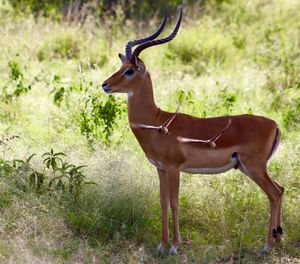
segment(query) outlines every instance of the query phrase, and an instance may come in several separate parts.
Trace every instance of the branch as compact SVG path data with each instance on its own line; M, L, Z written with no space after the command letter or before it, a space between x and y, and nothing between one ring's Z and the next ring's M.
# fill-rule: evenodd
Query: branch
M177 139L179 142L186 143L202 143L206 144L213 149L214 149L217 147L215 142L220 138L229 127L230 126L232 122L230 118L229 117L227 125L219 132L216 135L209 139L208 140L196 139L187 138L178 136Z

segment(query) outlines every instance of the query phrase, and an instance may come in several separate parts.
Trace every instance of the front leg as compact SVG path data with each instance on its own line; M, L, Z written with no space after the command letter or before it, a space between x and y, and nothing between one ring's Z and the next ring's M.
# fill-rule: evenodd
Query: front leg
M162 237L161 242L158 246L157 249L158 253L163 253L166 246L167 248L168 244L169 235L168 228L168 210L170 202L169 182L168 175L165 171L158 169L159 178L160 182L160 201L162 212Z
M180 176L180 171L174 168L167 170L170 192L170 203L172 212L173 220L173 233L174 235L173 240L173 244L170 250L170 254L172 255L176 255L177 253L177 249L181 243L181 239L179 229L179 220L178 216L179 204L179 196Z

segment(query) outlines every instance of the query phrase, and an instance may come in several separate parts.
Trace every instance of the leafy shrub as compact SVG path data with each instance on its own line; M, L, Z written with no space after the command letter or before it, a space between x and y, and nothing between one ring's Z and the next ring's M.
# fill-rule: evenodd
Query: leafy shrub
M93 141L94 139L98 139L102 138L105 144L108 145L112 142L110 139L114 129L117 125L116 121L121 115L124 109L122 101L118 101L115 97L110 95L106 101L102 100L99 95L91 95L85 100L83 108L80 114L80 118L79 123L82 134L86 136L89 141Z
M20 69L20 67L17 62L13 61L10 61L8 65L9 65L11 75L11 79L16 81L20 79L23 79L23 74Z
M40 192L43 185L45 177L44 173L39 172L34 169L31 165L31 159L36 155L34 154L33 154L24 160L18 159L16 159L12 161L13 167L13 174L18 176L15 181L18 188L24 191L26 191L29 189L33 189Z
M7 103L17 98L23 94L24 94L28 93L31 89L31 85L29 85L25 84L25 79L23 74L19 65L16 61L9 61L8 65L10 70L10 78L12 82L12 84L16 87L12 92L8 91L8 87L3 87L2 93L1 95L1 99Z
M0 158L0 177L8 177L14 176L15 184L17 188L23 191L27 191L31 189L37 191L41 191L43 183L44 183L45 177L44 173L39 172L34 169L31 165L31 161L35 154L33 154L24 160L18 159L13 159L12 161L2 160Z
M166 10L172 13L176 12L177 7L182 4L182 0L177 0L167 1L163 0L153 1L148 0L144 1L140 1L136 0L132 1L116 0L65 0L61 1L57 0L8 0L16 12L21 14L25 12L34 14L37 18L39 15L46 16L50 16L54 14L59 14L67 19L68 15L68 11L72 13L80 13L80 11L87 9L88 13L98 17L104 17L108 14L114 18L117 18L116 10L118 7L123 9L124 18L134 19L151 18L159 12L162 14ZM194 4L198 2L197 0L189 0L187 4ZM71 7L75 4L79 5L77 9ZM216 3L223 2L222 0L217 0Z
M83 84L81 79L79 85L75 85L67 83L65 83L62 81L60 76L56 75L54 75L53 80L54 87L50 94L54 94L53 101L57 106L61 106L61 103L65 100L68 106L68 100L72 92L82 92L84 89ZM90 86L93 85L92 81L91 83L90 81Z
M10 161L8 161L0 159L0 177L5 177L6 175L10 175L13 171L13 166L12 166Z
M14 159L11 161L0 159L0 177L14 177L16 187L23 191L28 191L33 190L42 193L46 191L49 193L53 193L60 191L65 194L69 195L76 201L78 198L85 185L89 184L93 184L95 183L86 181L86 176L82 173L81 169L87 166L76 166L76 165L67 163L64 159L67 156L62 152L55 152L52 148L50 151L43 154L42 157L44 158L43 163L44 167L42 172L35 170L32 165L31 161L35 154L30 155L29 157L23 160L21 159Z
M79 112L72 106L72 112L75 116L76 121L79 125L81 133L86 136L89 142L91 142L96 139L103 139L103 142L108 146L111 142L111 137L117 125L117 120L121 115L124 110L124 101L120 101L111 95L105 101L98 92L90 91L93 84L91 81L86 87L84 83L84 78L80 78L79 84L64 84L59 76L55 75L53 79L54 87L50 94L54 94L53 101L57 106L61 106L62 102L65 100L67 108L70 109L70 106L68 100L73 92L93 93L83 99L83 105ZM76 101L80 104L79 100Z
M228 91L228 87L224 87L220 92L218 96L219 96L221 103L222 101L222 106L224 107L225 111L225 113L230 113L233 109L233 107L235 103L237 100L237 96L235 92L233 91Z
M48 187L50 190L54 188L54 190L60 190L64 192L67 192L73 196L75 200L77 200L83 188L87 184L94 184L93 182L89 182L85 181L86 176L81 172L82 167L83 168L87 166L78 166L65 162L62 158L67 156L62 152L55 153L52 148L49 153L48 151L41 156L44 157L44 163L49 170L51 170L52 177L49 181Z
M21 14L25 12L25 13L29 13L29 12L37 16L39 15L48 16L54 12L60 10L64 1L54 0L21 0L23 1L15 0L9 0L9 2L16 12L20 13Z

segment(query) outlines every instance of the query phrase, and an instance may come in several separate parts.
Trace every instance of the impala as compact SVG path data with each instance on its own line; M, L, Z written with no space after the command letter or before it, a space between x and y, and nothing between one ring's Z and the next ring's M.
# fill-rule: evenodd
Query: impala
M261 116L249 115L225 116L210 118L199 118L176 112L172 113L164 111L157 107L154 100L153 89L150 75L139 55L144 49L171 41L178 32L182 17L182 9L174 29L168 37L160 39L155 39L162 31L166 23L166 15L156 32L150 36L142 39L133 40L128 42L125 49L125 55L119 54L122 64L121 68L102 84L103 90L107 93L128 93L128 117L131 129L148 159L157 169L160 182L160 201L162 212L162 235L161 242L157 248L158 252L163 252L168 245L169 234L168 227L168 209L171 208L173 220L173 243L170 249L170 254L176 254L181 241L179 230L178 212L179 204L178 200L180 180L180 172L211 174L221 173L233 168L238 169L253 180L266 194L270 203L270 212L268 238L262 252L266 252L282 238L281 218L281 204L284 188L270 178L267 169L267 162L278 147L280 136L280 131L276 123L272 120ZM137 46L133 52L132 46Z

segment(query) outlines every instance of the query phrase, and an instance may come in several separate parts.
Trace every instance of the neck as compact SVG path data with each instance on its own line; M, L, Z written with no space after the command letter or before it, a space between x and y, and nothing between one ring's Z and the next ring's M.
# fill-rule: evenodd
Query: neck
M154 122L156 114L158 109L156 105L154 100L153 89L150 75L147 72L147 76L143 79L143 83L139 84L142 85L134 92L128 92L128 117L130 123L137 123L150 124Z

